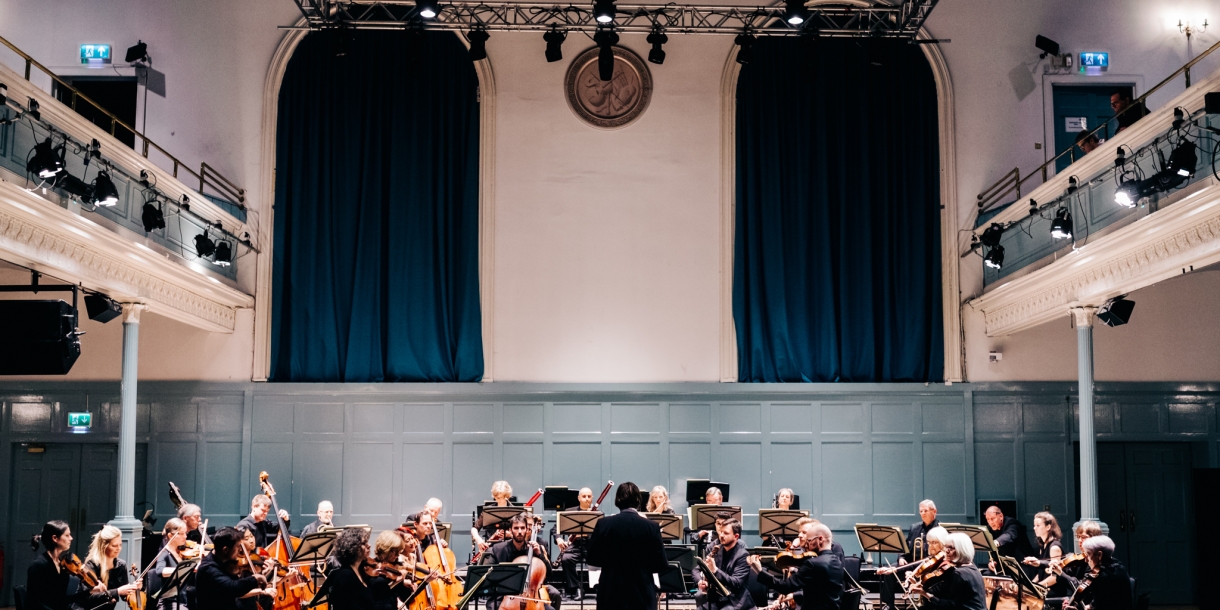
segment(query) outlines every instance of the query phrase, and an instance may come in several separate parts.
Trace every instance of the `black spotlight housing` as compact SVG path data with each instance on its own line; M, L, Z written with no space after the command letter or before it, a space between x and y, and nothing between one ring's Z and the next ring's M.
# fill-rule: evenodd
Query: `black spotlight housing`
M439 11L438 1L434 0L419 0L416 4L420 16L427 19L431 19L436 17Z
M999 246L1004 230L1003 226L997 223L993 223L984 231L980 238L981 244L989 248L990 248Z
M153 230L166 228L163 211L159 204L154 204L154 201L150 200L143 204L141 218L144 229L146 233L152 232Z
M64 158L66 146L62 144L58 147L53 146L51 138L49 137L35 146L33 156L27 164L27 172L36 174L40 179L53 179L64 171Z
M0 107L1 107L7 104L8 89L6 84L0 82Z
M194 240L198 257L205 258L212 256L216 251L216 243L209 238L206 230L204 232L195 236Z
M600 24L608 24L614 22L617 11L614 0L596 0L594 6L594 14L596 21Z
M735 43L739 48L736 58L736 62L744 65L750 63L753 58L753 46L756 41L756 37L748 33L736 35Z
M1188 140L1183 140L1172 152L1169 161L1169 172L1175 175L1188 178L1193 177L1198 161L1196 144Z
M84 299L89 319L102 323L106 323L116 318L122 314L122 307L120 303L102 294L93 293L85 295Z
M469 32L468 39L470 43L469 56L472 61L479 61L487 58L486 43L489 38L489 33L485 30L476 29Z
M1060 52L1060 45L1056 42L1042 35L1036 35L1035 46L1042 51L1040 58L1044 58L1049 55L1058 56Z
M1112 327L1122 325L1128 323L1134 308L1135 302L1125 299L1126 295L1121 295L1106 302L1098 311L1097 316L1100 321L1108 326Z
M660 65L664 63L666 56L663 45L668 42L668 37L660 29L656 29L649 34L646 40L652 46L648 55L648 62Z
M90 196L90 200L93 205L104 206L113 206L117 204L119 198L117 189L108 171L103 170L99 172L92 185Z
M792 25L802 25L808 18L808 11L803 0L786 0L785 5L786 5L785 18L788 23Z
M620 40L619 35L612 30L608 29L599 29L594 36L594 41L599 46L598 63L599 78L603 81L609 81L613 79L614 69L614 61L613 46L617 44Z
M138 44L132 46L127 49L124 62L131 63L148 59L147 44L142 42L142 40L138 40Z
M1073 220L1070 212L1065 206L1058 209L1054 219L1051 224L1051 234L1054 239L1071 239L1073 236Z
M231 243L225 239L216 244L216 248L213 261L217 266L228 266L231 264L233 257L233 248Z
M566 38L566 32L558 29L553 29L543 34L543 38L546 44L545 57L547 62L551 63L563 60L562 49L562 45Z
M984 264L989 267L996 269L1001 269L1004 261L1004 247L999 245L990 248L990 249L984 258Z

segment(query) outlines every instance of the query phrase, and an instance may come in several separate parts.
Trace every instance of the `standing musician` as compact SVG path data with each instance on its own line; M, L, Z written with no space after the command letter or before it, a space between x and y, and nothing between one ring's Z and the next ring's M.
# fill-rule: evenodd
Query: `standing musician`
M243 533L234 528L226 527L219 530L213 538L214 550L200 562L197 574L197 598L199 607L208 610L238 610L242 607L238 599L264 596L275 597L275 588L269 588L264 574L252 572L250 566L238 560L244 559L242 543Z
M150 593L157 594L164 589L164 584L175 572L179 563L183 560L181 550L187 542L187 536L186 526L183 520L178 518L171 518L165 524L163 535L166 552L160 554L152 570L148 572L148 589ZM180 610L187 607L187 589L185 585L180 587L174 596L158 596L157 610Z
M597 607L603 609L626 610L655 610L657 606L657 594L652 575L667 569L668 565L659 526L638 514L640 491L634 483L624 482L618 486L614 502L620 513L599 520L587 544L587 563L603 568L597 592Z
M258 547L267 547L269 543L275 539L279 533L279 523L275 520L268 520L267 517L272 503L270 498L262 493L254 496L251 502L251 511L249 515L238 522L237 527L244 526L253 533ZM287 524L290 520L290 514L285 510L281 509L278 514Z
M323 585L323 589L327 594L329 607L335 610L371 610L385 606L395 608L400 592L404 599L410 591L400 583L389 579L369 565L368 531L362 528L347 528L342 531L334 542L332 553L340 567L331 571Z
M187 540L194 542L198 544L203 544L205 539L205 533L202 529L202 523L201 508L195 504L187 503L178 508L177 517L185 523Z
M512 488L507 481L496 481L492 486L490 492L493 499L490 503L485 503L484 506L509 506L512 495ZM485 551L491 544L488 540L496 531L502 529L501 525L480 528L476 521L471 530L472 539L479 551ZM478 519L479 511L476 510L474 519Z
M935 503L928 498L919 503L918 510L921 521L912 525L907 536L907 544L910 551L899 559L899 565L918 560L935 553L927 552L927 543L926 534L930 530L940 525L937 516L937 509ZM915 556L915 550L917 546L925 549L919 556ZM920 541L917 545L916 540Z
M698 584L699 593L695 594L697 608L725 610L745 610L756 608L747 588L750 572L750 567L746 559L748 554L744 546L739 543L741 532L741 523L734 518L717 523L716 530L718 542L711 550L704 563L696 565L692 573ZM713 577L727 589L727 595L716 584L709 582Z
M986 509L985 514L986 523L1000 555L1014 558L1019 561L1033 554L1033 550L1026 532L1025 526L1017 521L1016 517L1006 517L998 506L992 506ZM990 561L988 566L992 573L996 571L995 561Z
M122 531L111 525L105 525L98 533L93 536L83 568L91 572L98 577L105 590L99 593L95 592L90 598L88 608L99 610L113 610L121 598L142 588L142 583L130 583L129 567L119 556L122 549Z
M763 569L759 557L751 555L747 557L748 566L756 573L760 583L783 594L802 593L803 598L800 606L802 610L839 610L843 586L844 572L840 558L830 551L833 541L833 535L827 526L819 522L811 521L802 524L800 540L803 549L813 554L804 560L793 575L781 580Z
M902 588L899 581L907 578L911 571L917 569L922 562L912 562L896 567L886 567L877 569L876 574L881 577L880 602L891 609L895 607L895 596ZM944 549L949 540L949 534L946 529L938 525L925 532L927 557L932 558Z
M676 514L670 503L670 498L667 490L664 486L658 485L653 487L650 493L646 508L646 512L652 513L671 514Z
M576 599L581 585L576 565L585 560L587 536L581 535L574 535L557 540L560 551L559 562L564 574L566 587L565 598ZM592 511L593 491L586 487L580 489L577 496L578 506L565 509L565 511ZM551 528L554 536L555 528Z
M1115 545L1112 539L1104 535L1089 537L1081 547L1090 569L1077 587L1073 605L1083 610L1130 610L1132 606L1132 593L1129 575L1125 567L1113 557Z
M1031 578L1034 582L1048 589L1047 597L1062 597L1068 595L1067 588L1048 567L1052 561L1059 560L1064 554L1061 541L1062 532L1056 518L1050 512L1038 512L1034 518L1034 527L1035 537L1039 544L1036 555L1024 558L1023 564L1031 567L1025 570L1033 574Z
M303 537L309 534L317 532L321 527L334 527L333 522L334 509L333 504L329 501L323 500L318 504L317 513L317 519L305 526L301 532L301 536Z
M64 555L71 559L70 550L73 538L69 527L64 521L54 520L44 524L41 534L35 535L31 541L31 549L36 551L40 542L45 551L30 563L27 572L27 592L25 608L32 610L70 610L77 605L92 607L89 603L92 594L105 594L105 584L100 584L92 590L82 586L77 590L68 590L72 582L72 574L67 567L61 564L60 557Z
M935 589L931 589L922 583L917 583L912 586L910 592L924 596L927 608L935 610L987 610L982 574L973 563L974 545L968 535L959 532L951 534L944 550L946 557L939 570L943 572L938 578Z
M534 517L527 513L519 513L512 518L509 539L492 544L487 553L492 563L511 563L517 558L527 556L532 547L534 557L539 558L547 568L548 576L550 562L545 550L541 544L530 541ZM499 606L501 598L488 598L487 603L488 610L496 610ZM558 590L548 585L546 590L553 601L561 598ZM547 605L547 610L553 610L553 606Z

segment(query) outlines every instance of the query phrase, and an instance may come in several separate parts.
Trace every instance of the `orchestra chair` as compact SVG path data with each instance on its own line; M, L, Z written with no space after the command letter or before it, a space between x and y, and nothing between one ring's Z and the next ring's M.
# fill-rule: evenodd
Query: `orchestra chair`
M851 589L845 588L841 596L840 603L840 610L859 610L862 597L862 590L853 586Z
M843 565L844 572L850 576L853 582L858 582L860 575L861 557L854 555L849 555L844 558Z
M13 588L15 608L17 610L24 610L25 606L26 592L27 590L25 585L18 585Z

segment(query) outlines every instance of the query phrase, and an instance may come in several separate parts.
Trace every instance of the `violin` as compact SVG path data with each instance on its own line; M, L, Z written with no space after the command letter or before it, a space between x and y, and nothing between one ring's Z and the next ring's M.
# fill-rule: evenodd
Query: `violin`
M933 576L929 574L936 568L945 563L946 555L943 550L921 561L918 566L911 571L908 576L908 580L914 580L925 581Z
M147 595L141 588L126 595L124 599L131 610L145 610L147 603ZM131 574L137 583L142 581L143 575L134 564L130 568Z
M60 564L61 568L78 577L90 589L94 588L101 584L97 575L90 570L84 569L81 560L74 554L65 552L60 558Z
M1051 560L1051 562L1046 569L1046 573L1051 573L1056 564L1060 569L1072 563L1085 560L1084 554L1080 553L1072 553L1070 554L1064 555L1056 560Z
M792 550L782 551L776 554L774 562L776 567L782 570L799 567L803 563L805 559L818 556L818 552L810 551L798 547Z

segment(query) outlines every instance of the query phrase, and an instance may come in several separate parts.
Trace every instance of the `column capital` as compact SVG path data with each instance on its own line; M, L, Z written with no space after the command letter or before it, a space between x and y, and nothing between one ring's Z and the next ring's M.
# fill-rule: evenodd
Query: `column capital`
M148 309L148 305L141 302L131 302L127 303L123 303L123 324L139 324L141 313Z
M1076 327L1086 327L1093 326L1094 318L1098 308L1094 306L1073 306L1068 309L1072 313Z

